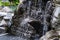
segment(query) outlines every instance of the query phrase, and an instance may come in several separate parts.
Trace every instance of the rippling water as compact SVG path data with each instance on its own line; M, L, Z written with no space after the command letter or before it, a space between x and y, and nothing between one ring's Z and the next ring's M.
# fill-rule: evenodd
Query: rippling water
M0 40L27 40L20 37L9 35L3 35L5 36L0 36Z

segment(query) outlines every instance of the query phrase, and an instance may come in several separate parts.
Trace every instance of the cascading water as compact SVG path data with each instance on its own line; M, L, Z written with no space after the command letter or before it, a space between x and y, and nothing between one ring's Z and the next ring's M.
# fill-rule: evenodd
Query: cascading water
M48 23L52 23L50 22L52 18L51 15L52 17L53 8L52 4L53 6L52 1L47 1L45 9L43 16L44 19L42 20L44 20L43 25L44 23L43 31L43 35L48 31L51 29L48 27L52 26ZM51 12L51 10L52 10L52 11ZM50 13L49 14L49 12L50 12Z

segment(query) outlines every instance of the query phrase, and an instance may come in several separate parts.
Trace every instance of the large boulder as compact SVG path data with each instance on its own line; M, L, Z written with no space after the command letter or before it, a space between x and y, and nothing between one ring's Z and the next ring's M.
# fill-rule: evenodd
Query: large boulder
M48 32L46 34L40 38L40 40L60 40L60 30L52 30Z

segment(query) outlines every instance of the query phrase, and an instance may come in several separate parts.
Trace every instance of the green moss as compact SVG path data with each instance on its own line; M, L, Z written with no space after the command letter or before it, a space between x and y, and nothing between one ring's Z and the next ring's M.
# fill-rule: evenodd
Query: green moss
M10 4L10 2L2 2L3 6L9 6Z
M2 6L2 2L0 0L0 6Z

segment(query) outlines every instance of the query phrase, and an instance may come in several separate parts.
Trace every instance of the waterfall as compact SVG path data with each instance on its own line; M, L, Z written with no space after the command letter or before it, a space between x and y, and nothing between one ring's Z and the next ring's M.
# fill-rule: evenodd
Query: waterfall
M45 10L43 14L43 20L44 21L43 24L44 24L44 27L43 27L43 36L49 29L48 30L49 26L48 26L48 23L51 23L47 20L47 17L49 19L53 18L51 17L53 13L52 12L54 11L52 10L53 8L52 8L52 1L47 1L46 5ZM52 11L50 11L51 9ZM52 8L52 9L51 8ZM50 12L50 13L49 12ZM51 21L51 20L50 21Z
M11 26L12 33L16 35L16 34L23 37L30 38L32 37L32 38L36 38L39 39L39 37L40 37L43 35L48 31L48 25L46 20L47 20L47 17L50 17L49 15L50 15L50 13L48 14L48 12L50 12L49 10L50 10L51 6L49 1L49 4L47 2L48 6L47 6L43 9L43 5L42 5L43 4L42 0L28 0L22 3L21 5L19 5L18 9L17 9L17 12L13 18L13 25ZM48 8L46 9L46 8ZM47 15L48 14L48 16ZM17 19L19 19L17 20ZM44 9L45 9L45 10ZM48 9L48 10L47 10ZM16 15L17 14L17 15ZM50 20L49 20L50 21ZM49 23L50 23L50 22ZM38 36L37 36L38 35Z

